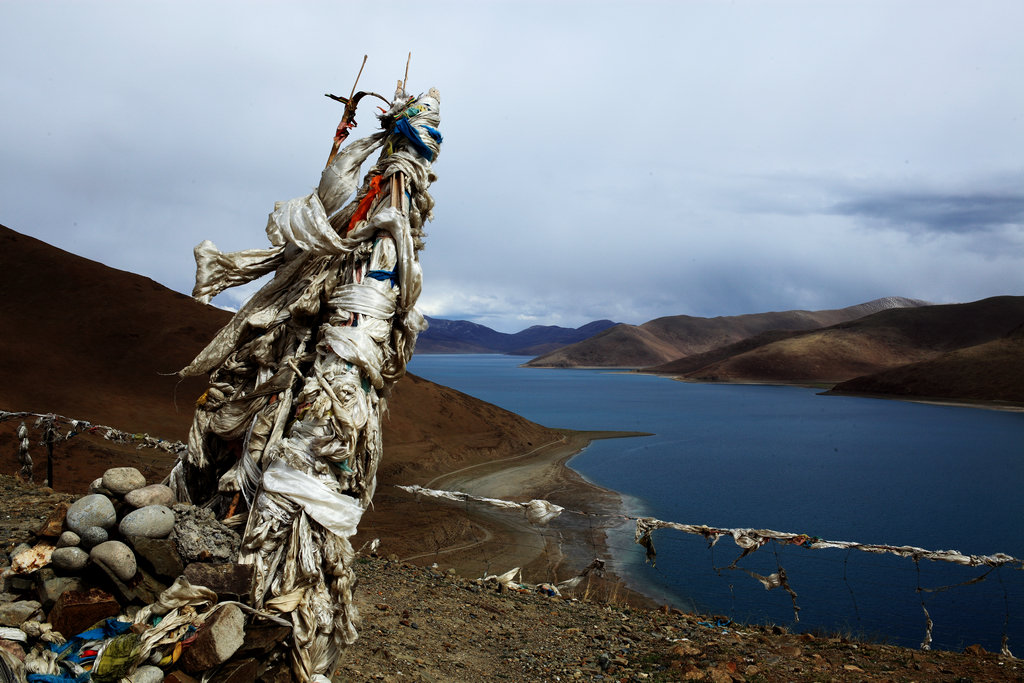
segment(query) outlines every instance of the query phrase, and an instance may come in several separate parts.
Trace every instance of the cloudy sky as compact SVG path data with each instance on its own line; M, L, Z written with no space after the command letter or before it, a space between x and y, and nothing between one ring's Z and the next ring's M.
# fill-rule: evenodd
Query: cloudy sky
M189 293L195 273L191 247L208 238L225 251L267 246L263 229L274 202L308 194L318 181L342 107L322 93L348 94L364 54L370 56L359 87L390 95L411 51L409 90L441 89L444 144L435 166L435 221L429 226L420 307L427 315L472 320L509 333L534 324L580 325L600 317L633 324L672 314L715 316L778 310L842 307L889 295L946 303L1024 292L1024 3L921 1L493 2L48 2L0 0L0 223L64 249ZM356 137L376 129L371 106L362 107ZM236 306L245 288L220 295L214 303Z

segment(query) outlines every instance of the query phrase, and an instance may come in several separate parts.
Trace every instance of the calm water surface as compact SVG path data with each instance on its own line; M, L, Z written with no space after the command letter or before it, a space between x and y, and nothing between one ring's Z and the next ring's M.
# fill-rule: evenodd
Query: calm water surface
M655 436L597 441L571 461L571 466L593 482L624 494L629 515L649 515L668 521L726 527L767 528L839 540L957 550L971 554L1005 553L1024 558L1024 414L817 394L815 390L794 387L688 384L657 377L592 370L520 369L521 358L491 355L416 355L409 371L498 405L547 426L585 430L649 431ZM934 622L933 647L956 649L975 642L997 652L1004 632L1012 649L1024 650L1024 572L1004 568L990 572L983 581L938 592L918 591L962 583L985 574L984 570L854 551L765 546L738 565L762 576L784 568L797 595L800 623L795 625L791 596L779 589L768 592L744 572L726 570L741 550L727 537L710 550L703 539L666 529L654 533L658 566L644 565L642 548L632 544L632 524L626 524L610 538L620 570L634 586L673 604L742 621L783 623L802 630L841 631L917 647L926 633L922 599Z

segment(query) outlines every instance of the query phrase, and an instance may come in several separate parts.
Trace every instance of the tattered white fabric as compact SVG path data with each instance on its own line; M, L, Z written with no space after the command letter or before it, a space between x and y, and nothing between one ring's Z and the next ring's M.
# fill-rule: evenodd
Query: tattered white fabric
M291 467L282 460L275 460L263 474L263 488L267 491L285 496L303 507L304 511L324 527L337 535L347 539L355 534L364 509L354 498L341 493L327 485L324 480L312 477L301 471Z
M476 502L504 509L515 510L521 510L531 524L544 525L560 515L564 508L545 500L535 499L522 503L500 499L475 496L464 492L430 489L415 485L400 485L396 487L408 492L427 497L462 502Z
M992 566L1015 565L1024 569L1024 562L1016 557L1001 553L990 555L967 555L955 550L932 550L911 546L899 546L828 540L801 534L762 529L736 528L719 528L702 525L684 524L664 521L649 517L636 519L635 542L645 547L648 561L654 562L656 555L651 534L657 529L668 528L705 537L712 546L723 536L730 536L743 551L738 560L773 540L813 549L851 549L872 553L887 553L918 560L922 559L949 562L966 566Z
M65 441L84 433L95 435L116 443L134 444L139 448L153 448L177 455L187 451L187 445L179 441L168 441L161 438L151 436L147 433L131 433L107 426L93 424L89 421L53 414L42 414L30 412L11 412L0 410L0 422L28 417L37 417L37 427L41 427L44 421L52 423L57 433L58 440ZM23 442L27 441L27 429L24 437L19 430L19 437ZM27 444L23 447L27 450Z
M356 612L351 599L354 552L348 540L373 496L382 448L380 421L391 386L403 375L425 320L415 309L422 277L416 253L422 246L422 225L432 218L433 201L426 189L435 178L431 166L439 150L439 94L434 90L414 100L399 90L391 109L380 117L386 130L346 146L322 173L315 193L275 204L265 228L270 247L224 255L209 241L196 247L197 279L193 296L203 302L225 289L273 272L273 279L254 295L180 375L210 374L209 388L198 401L186 455L179 460L169 480L180 500L209 505L221 515L247 516L239 562L253 565L253 606L288 614L293 628L292 668L297 680L305 683L330 673L343 645L356 639ZM381 155L357 188L362 163L377 149Z

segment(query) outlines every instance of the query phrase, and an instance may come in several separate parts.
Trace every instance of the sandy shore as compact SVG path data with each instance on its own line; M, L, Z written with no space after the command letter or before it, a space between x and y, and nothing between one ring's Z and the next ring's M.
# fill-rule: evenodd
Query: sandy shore
M430 488L464 492L476 496L524 502L534 499L544 499L567 509L544 527L531 525L522 513L506 511L483 504L431 503L445 508L447 520L451 525L453 515L463 517L469 524L468 533L449 537L450 544L404 555L401 560L418 563L437 563L441 568L453 567L461 575L471 577L502 573L515 567L522 567L524 581L536 583L561 581L576 575L596 557L609 559L605 532L615 521L607 516L624 514L623 502L618 494L590 483L565 464L596 439L640 437L646 433L625 432L553 430L559 436L551 441L518 455L475 464L436 476L421 485ZM592 585L593 590L626 592L615 577L606 573L605 580Z

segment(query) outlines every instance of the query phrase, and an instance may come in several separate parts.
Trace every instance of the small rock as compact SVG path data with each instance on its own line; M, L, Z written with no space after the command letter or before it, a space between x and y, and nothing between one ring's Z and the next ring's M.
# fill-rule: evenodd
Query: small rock
M164 674L163 670L156 666L148 665L144 665L137 668L131 675L129 679L132 683L162 683L164 680Z
M57 549L68 547L76 547L80 544L81 540L80 536L74 532L69 530L63 532L58 539L56 546Z
M216 611L199 630L193 644L184 652L181 662L186 671L193 672L205 671L226 661L237 651L244 641L244 615L236 605L228 603Z
M121 534L125 536L135 536L151 538L165 538L171 533L175 524L175 515L169 508L162 505L149 505L133 511L123 518L119 527Z
M51 557L52 564L59 569L72 572L80 570L85 567L89 560L89 553L76 546L69 546L55 549Z
M41 542L34 547L22 550L16 554L12 553L11 560L11 567L14 572L20 574L26 574L37 570L42 567L46 566L50 562L54 546L48 542Z
M221 600L230 599L240 599L249 595L251 588L254 565L240 565L232 563L192 563L185 568L184 575L193 585L200 585L209 588L215 592Z
M128 581L134 576L137 570L137 563L134 553L127 545L119 541L106 541L93 548L90 553L90 558L108 569L121 580Z
M26 543L19 543L9 552L8 557L11 560L22 552L31 548L31 546Z
M701 654L701 650L688 641L678 642L671 650L671 653L676 656L693 657L697 656Z
M67 513L66 522L69 529L81 535L88 528L97 526L106 529L113 527L117 521L115 509L112 502L107 496L100 494L91 494L82 497L71 505Z
M56 576L52 570L45 569L40 571L37 587L37 593L44 609L49 611L55 604L57 599L64 593L70 590L81 591L86 587L82 579L76 576Z
M115 467L105 471L102 478L102 486L116 495L122 496L132 491L146 486L146 479L139 470L133 467Z
M96 479L90 484L89 489L90 494L101 494L107 496L112 495L110 491L103 487L102 482L102 477Z
M80 545L85 548L91 548L109 540L109 534L105 528L98 526L91 526L82 530L80 534Z
M173 579L182 574L184 570L184 565L177 551L175 542L168 538L159 539L142 537L128 537L128 541L135 551L137 556L147 562L157 575Z
M69 502L63 501L55 506L46 520L36 533L37 537L55 538L61 535L67 512L70 506Z
M42 607L40 602L33 600L21 600L13 602L0 603L0 626L16 627L28 620Z
M117 615L120 611L120 606L114 597L102 589L94 588L87 591L68 591L60 595L49 615L48 620L56 631L69 638L82 632L101 620Z
M166 485L160 484L154 484L136 489L127 493L124 498L127 503L132 506L138 508L142 508L152 505L161 505L169 508L175 504L176 500L172 489Z

